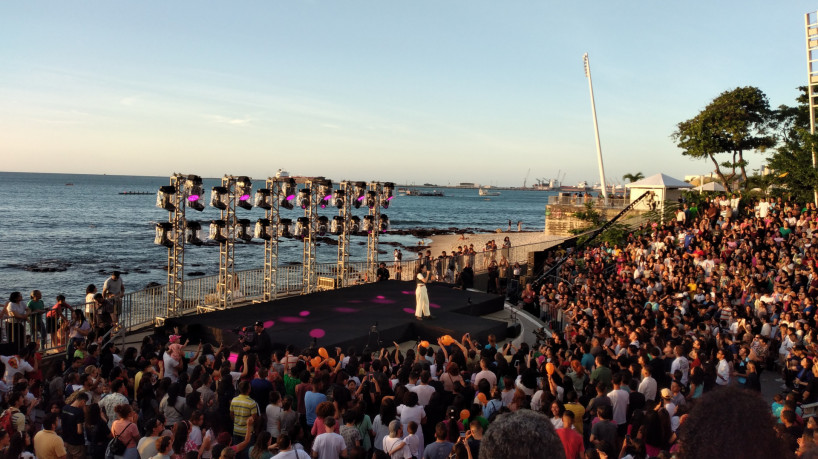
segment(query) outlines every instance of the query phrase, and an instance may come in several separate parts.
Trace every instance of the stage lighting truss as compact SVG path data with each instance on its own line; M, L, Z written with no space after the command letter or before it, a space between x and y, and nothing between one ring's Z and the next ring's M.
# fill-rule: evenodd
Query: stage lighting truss
M247 219L238 219L236 223L235 237L246 242L251 241L253 237L253 235L250 231L251 220Z
M344 218L340 216L334 216L332 220L330 230L331 234L336 235L341 235L344 230Z
M269 219L262 218L257 221L255 226L254 233L254 238L261 239L267 241L271 240L273 236L271 230L271 223Z
M185 239L186 243L198 246L203 244L203 240L205 236L202 227L201 223L197 221L186 221L185 226Z
M364 215L363 231L367 233L371 233L374 231L375 225L375 220L374 216L370 215L366 215L365 217Z
M166 185L160 187L157 193L156 206L170 212L176 210L174 203L176 191L175 187L171 185Z
M204 192L203 183L201 177L197 175L188 175L185 180L184 185L185 194L186 196L187 206L195 210L200 212L204 210Z
M213 220L210 224L209 239L217 242L222 243L226 242L228 238L228 229L226 223L222 220Z
M355 195L353 203L353 207L357 209L361 207L364 202L366 191L367 186L365 182L355 182L354 187Z
M282 183L282 187L281 196L280 206L290 210L294 209L293 203L296 193L296 183L294 179L290 178Z
M329 230L329 221L328 217L324 216L319 216L317 219L316 234L320 236L324 236Z
M366 206L370 209L374 209L378 204L378 197L376 192L374 191L367 191L366 196Z
M251 200L252 186L252 182L250 178L245 176L241 176L236 179L235 192L236 202L238 206L247 210L252 209L253 205Z
M383 184L381 195L381 208L388 209L390 202L393 198L393 193L395 185L391 182L387 182Z
M293 223L291 219L280 219L279 223L278 234L279 237L288 237L286 238L292 237L292 227Z
M174 237L173 224L169 222L162 222L156 223L155 232L155 238L154 242L155 244L164 246L169 248L173 247L173 241Z
M383 233L387 232L390 226L390 224L388 216L384 214L381 214L379 218L380 219L379 226L380 231Z
M361 232L361 221L360 217L356 216L352 216L349 221L349 233L352 234L357 234Z
M333 196L332 188L332 184L331 180L326 180L321 182L318 188L319 196L319 206L322 208L326 208L331 203Z
M256 191L255 202L255 206L263 209L268 210L273 207L273 197L270 189L266 188L261 188Z
M300 217L296 219L295 230L295 237L300 238L305 238L309 235L310 227L310 221L308 217Z
M335 190L333 194L334 194L333 204L336 208L340 209L343 208L345 201L344 202L345 196L345 191L342 189L338 189L336 190Z
M296 200L297 205L303 209L307 209L310 205L310 200L311 190L306 187L298 191L298 196Z
M221 186L212 187L210 205L215 208L222 210L228 209L229 201L229 189L225 187Z

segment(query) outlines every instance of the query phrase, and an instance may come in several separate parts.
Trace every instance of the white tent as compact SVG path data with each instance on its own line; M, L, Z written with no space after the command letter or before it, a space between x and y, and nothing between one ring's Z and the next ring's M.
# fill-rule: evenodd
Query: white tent
M669 200L673 201L678 200L681 196L681 189L688 189L694 187L688 183L660 173L635 182L624 185L630 192L631 203L646 192L652 192L653 196L641 201L633 208L638 209L646 210L662 206L664 202Z
M695 190L699 192L707 191L720 192L725 192L726 188L722 185L717 182L713 181L714 182L709 182L702 185L696 187Z

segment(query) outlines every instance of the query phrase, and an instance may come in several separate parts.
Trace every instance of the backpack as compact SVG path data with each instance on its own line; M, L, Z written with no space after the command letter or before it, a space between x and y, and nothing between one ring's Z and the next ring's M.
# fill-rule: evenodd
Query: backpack
M118 439L128 428L132 423L129 423L121 432L112 439L111 439L106 448L105 453L105 459L112 459L116 456L123 456L127 448L124 442Z
M19 410L12 408L7 408L0 416L0 427L10 434L16 432L13 422L13 414Z

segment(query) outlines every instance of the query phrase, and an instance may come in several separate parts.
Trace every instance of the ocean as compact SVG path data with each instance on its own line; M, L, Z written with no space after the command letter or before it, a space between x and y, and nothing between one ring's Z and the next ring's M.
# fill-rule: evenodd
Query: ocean
M153 244L155 222L167 221L167 212L155 206L157 187L169 184L169 177L26 173L0 172L0 216L0 289L4 303L11 291L21 291L26 299L33 288L41 290L47 304L52 304L56 294L64 294L71 305L84 301L85 286L92 283L100 287L113 270L122 270L127 292L143 289L151 282L166 283L167 248ZM388 215L393 230L467 228L486 231L507 230L509 218L516 228L517 221L523 221L523 230L544 231L546 198L554 192L511 190L502 190L500 196L479 197L477 189L440 188L445 197L396 196L382 213ZM193 271L209 275L218 274L218 245L187 246L185 252L185 272L188 279ZM235 258L236 271L263 267L264 250L262 242L254 240L250 243L236 243ZM301 262L303 243L290 239L280 242L279 259L281 264ZM351 260L366 260L366 236L352 236ZM337 246L318 243L317 258L318 263L336 261ZM379 238L382 243L394 242L407 246L417 245L417 237L385 233ZM188 209L187 218L204 222L220 217L217 209L208 207L201 213ZM254 222L263 216L263 209L254 208L249 211L238 209L237 214ZM297 206L294 210L281 209L282 217L294 219L304 214ZM220 179L204 179L207 203L211 188L220 183ZM337 214L337 208L319 209L319 214L331 217ZM147 195L119 195L123 191L151 192ZM380 249L389 252L382 258L391 259L392 246L384 245ZM353 215L365 216L366 208L353 209ZM55 271L35 272L30 269L55 269ZM260 179L253 184L263 185L264 179Z

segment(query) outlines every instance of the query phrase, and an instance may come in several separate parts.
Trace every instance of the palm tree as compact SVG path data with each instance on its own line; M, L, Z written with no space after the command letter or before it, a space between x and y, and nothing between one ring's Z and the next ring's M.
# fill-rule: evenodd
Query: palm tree
M630 184L631 183L638 181L646 177L644 175L642 172L638 172L635 174L631 174L629 173L622 176L623 180L628 180Z

